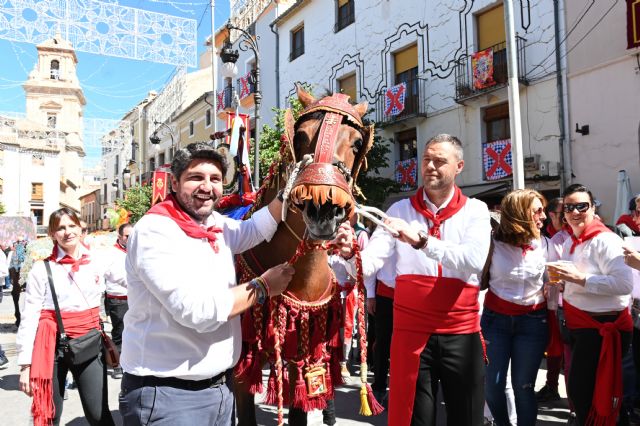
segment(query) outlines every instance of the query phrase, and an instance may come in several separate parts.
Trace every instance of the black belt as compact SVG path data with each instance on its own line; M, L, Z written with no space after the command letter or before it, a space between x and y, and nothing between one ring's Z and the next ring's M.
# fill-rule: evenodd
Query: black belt
M127 381L126 386L130 388L138 388L146 386L163 386L186 390L195 391L218 387L226 383L226 372L222 372L212 378L200 380L189 380L172 377L142 376L138 376L128 373L124 373L123 377L123 381Z

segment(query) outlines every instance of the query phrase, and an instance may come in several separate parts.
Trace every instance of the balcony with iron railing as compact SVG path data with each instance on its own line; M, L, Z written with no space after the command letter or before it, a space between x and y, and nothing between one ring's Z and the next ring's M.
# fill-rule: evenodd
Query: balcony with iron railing
M418 117L427 117L426 97L427 93L426 86L426 80L415 77L406 81L406 91L404 98L403 108L401 112L397 114L393 114L393 102L402 100L397 95L392 99L388 99L387 90L383 91L378 97L376 104L376 121L382 125L390 125L408 119Z
M222 94L221 98L219 97L217 101L218 102L217 106L218 118L225 119L226 115L225 111L231 111L235 109L234 102L234 85L227 85L220 91L216 94Z
M474 71L472 61L473 55L469 55L460 59L456 65L455 72L455 101L462 104L465 100L473 98L494 90L507 86L508 82L507 53L506 46L506 41L492 46L485 50L491 49L493 58L493 69L489 77L494 82L481 82L474 78ZM525 39L518 36L516 37L518 70L518 79L521 84L527 85L528 81L526 77Z

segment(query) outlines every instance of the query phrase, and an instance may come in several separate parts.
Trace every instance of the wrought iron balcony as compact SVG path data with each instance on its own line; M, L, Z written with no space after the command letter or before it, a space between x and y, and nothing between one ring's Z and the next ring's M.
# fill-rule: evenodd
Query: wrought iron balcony
M223 98L222 109L233 108L234 92L234 87L231 85L229 85L224 87L223 92Z
M507 55L506 41L487 48L492 50L493 56L493 70L491 74L493 83L483 84L474 78L474 71L472 63L472 56L466 56L460 59L455 68L455 99L459 104L463 101L506 86L508 82ZM526 68L525 45L526 39L516 36L518 68L518 78L521 83L527 85L528 81L525 74Z
M406 92L404 96L404 108L399 114L394 114L392 102L401 100L396 97L393 101L388 98L386 91L379 94L376 104L376 121L383 125L390 125L410 118L427 116L426 97L426 81L418 78L406 80Z

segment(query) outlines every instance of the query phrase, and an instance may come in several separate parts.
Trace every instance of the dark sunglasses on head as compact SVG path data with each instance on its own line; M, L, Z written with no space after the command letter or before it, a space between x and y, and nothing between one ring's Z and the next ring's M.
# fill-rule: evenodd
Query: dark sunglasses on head
M574 209L578 211L579 213L583 213L587 211L591 206L589 202L582 202L578 203L570 204L572 203L566 203L563 205L563 209L565 213L571 213Z

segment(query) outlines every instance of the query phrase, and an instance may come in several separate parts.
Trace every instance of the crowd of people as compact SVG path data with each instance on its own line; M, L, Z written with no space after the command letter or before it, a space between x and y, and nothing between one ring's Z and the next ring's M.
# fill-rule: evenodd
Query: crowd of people
M425 142L421 166L423 186L413 196L390 205L385 223L373 232L345 223L338 229L331 261L345 298L344 342L347 361L353 336L355 259L354 241L359 242L373 345L373 395L388 408L389 425L434 425L441 391L448 425L513 425L535 425L539 402L559 399L559 372L564 371L572 425L629 425L640 379L640 320L632 302L640 255L624 237L640 236L640 196L631 200L630 209L611 230L599 220L593 195L583 184L570 185L560 197L548 200L534 189L513 190L504 197L498 209L500 220L493 223L486 203L464 195L454 180L465 167L461 140L443 133ZM73 376L87 421L93 425L114 425L107 401L107 368L104 350L93 351L93 334L101 348L105 337L100 312L102 301L112 326L111 336L121 356L112 378L122 379L119 408L125 425L231 425L235 414L231 370L240 357L240 314L250 308L284 292L294 272L290 264L277 265L247 283L236 283L233 256L273 237L281 219L282 201L277 197L245 222L227 218L214 211L227 167L225 158L207 144L195 143L177 151L172 164L172 193L134 225L120 225L116 243L108 255L97 256L83 241L83 226L75 211L63 207L50 215L48 230L54 244L50 257L33 265L27 277L22 311L16 311L19 389L33 398L31 412L35 425L60 424L67 372ZM20 298L19 265L0 256L0 279L8 275ZM536 376L545 356L548 376L544 387L535 392ZM0 348L0 368L7 362ZM352 374L344 363L343 375Z

